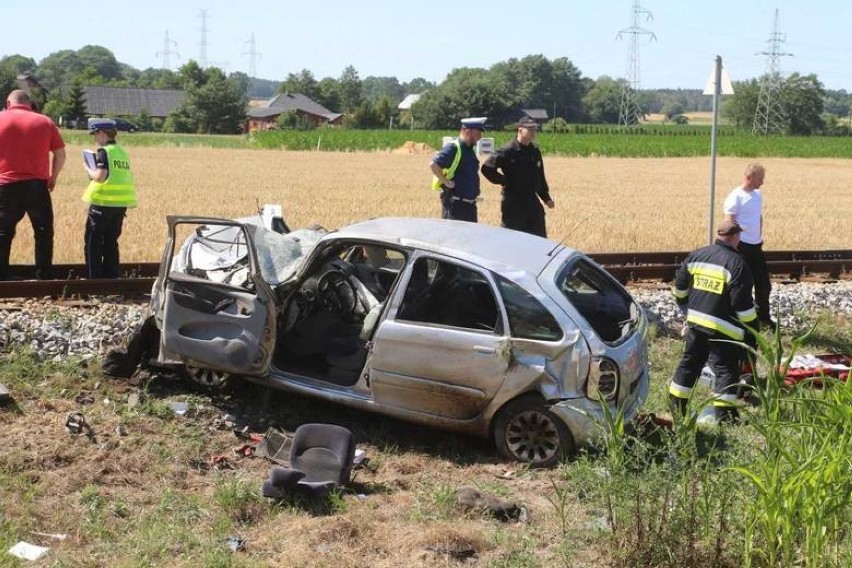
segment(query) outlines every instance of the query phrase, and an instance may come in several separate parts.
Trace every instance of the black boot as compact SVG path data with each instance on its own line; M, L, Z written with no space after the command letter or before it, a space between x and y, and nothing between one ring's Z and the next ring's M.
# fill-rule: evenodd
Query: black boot
M688 399L682 398L669 394L669 403L670 409L673 415L684 416L687 409Z

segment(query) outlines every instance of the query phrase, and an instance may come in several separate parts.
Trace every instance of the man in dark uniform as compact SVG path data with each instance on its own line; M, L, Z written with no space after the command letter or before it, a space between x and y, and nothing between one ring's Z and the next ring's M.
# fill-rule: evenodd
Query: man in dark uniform
M525 232L546 238L545 214L542 203L552 210L556 205L549 193L549 188L545 177L541 152L534 143L538 126L534 120L526 117L519 121L516 138L489 157L481 169L483 175L493 183L502 186L502 199L501 210L503 227Z
M458 138L443 147L435 156L430 164L430 168L434 175L431 188L441 191L442 218L449 219L477 222L477 199L480 193L479 162L476 153L476 144L481 138L485 127L486 117L462 119Z
M745 352L739 342L752 344L750 334L743 324L753 327L759 325L751 293L753 283L751 273L743 258L737 251L742 227L732 220L724 220L717 229L717 239L714 244L700 248L689 254L677 271L673 293L680 309L686 316L687 327L685 350L669 386L670 401L674 411L683 413L696 381L709 356L715 379L713 387L713 422L735 421L738 415L736 404L741 365Z

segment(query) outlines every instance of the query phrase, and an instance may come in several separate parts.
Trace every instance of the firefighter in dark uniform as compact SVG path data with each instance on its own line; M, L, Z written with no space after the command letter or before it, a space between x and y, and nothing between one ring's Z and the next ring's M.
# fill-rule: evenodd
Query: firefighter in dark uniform
M130 169L129 157L124 149L116 143L117 132L115 120L100 118L89 118L89 133L94 135L99 147L96 153L95 168L85 167L91 180L82 197L89 207L85 230L84 251L88 278L118 278L120 264L118 240L121 233L127 209L138 206L133 176Z
M743 228L735 222L726 219L718 226L716 243L691 252L677 271L673 293L680 309L686 316L687 327L684 353L669 386L670 401L674 411L683 413L698 377L709 356L711 369L715 372L713 391L714 422L734 422L738 415L736 404L741 364L746 352L737 342L743 342L753 345L750 335L744 324L754 327L759 324L751 293L753 284L751 272L737 249Z
M461 119L460 135L436 154L430 164L430 168L433 174L432 189L441 191L442 218L474 222L478 221L477 202L480 192L479 163L476 153L476 146L485 127L486 117Z
M541 152L534 143L538 126L534 120L527 117L519 120L516 138L488 158L481 168L482 174L492 183L502 186L501 225L507 228L525 232L546 238L545 214L542 203L552 210L556 204L550 195L548 185L545 177Z

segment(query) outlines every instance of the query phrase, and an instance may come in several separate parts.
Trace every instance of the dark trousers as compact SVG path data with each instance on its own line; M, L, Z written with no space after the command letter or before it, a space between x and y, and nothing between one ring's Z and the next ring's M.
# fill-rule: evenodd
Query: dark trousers
M547 236L546 231L545 214L544 209L538 201L534 201L520 202L511 200L503 199L501 206L502 227L520 231L546 238Z
M120 262L118 240L122 230L123 222L126 212L126 207L106 207L90 205L85 230L84 252L87 270L87 278L93 279L104 278L117 278L119 274L119 266Z
M45 180L25 180L6 184L0 185L0 280L7 280L11 247L16 231L16 227L25 214L29 217L34 233L36 274L37 279L49 279L53 278L52 269L54 229L54 219L51 196Z
M762 247L762 243L758 244L749 244L740 242L739 247L739 251L751 271L754 282L754 296L756 312L760 321L765 324L771 320L771 315L769 301L771 286L768 268Z
M442 197L442 218L447 219L474 222L478 222L477 207L476 203L470 203L460 200L453 200L448 197Z
M719 406L731 406L736 398L742 361L745 353L741 346L731 342L730 338L703 332L690 325L687 329L684 352L679 364L675 371L669 391L672 396L682 399L688 399L704 365L708 362L716 377L712 392L720 399L713 403Z

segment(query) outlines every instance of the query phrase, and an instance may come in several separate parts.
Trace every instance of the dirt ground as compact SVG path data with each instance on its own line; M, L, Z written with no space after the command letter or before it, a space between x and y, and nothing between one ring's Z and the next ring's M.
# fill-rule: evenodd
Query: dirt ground
M532 471L499 461L487 441L449 434L243 384L231 394L211 396L168 374L138 374L128 381L84 376L80 378L49 376L29 387L16 382L16 404L0 409L0 489L0 543L6 551L18 539L50 547L48 563L95 565L220 565L212 558L245 565L358 566L514 565L511 558L527 558L521 565L562 565L566 551L548 494L557 471ZM367 460L353 472L353 484L330 504L298 501L275 505L257 495L272 463L263 458L237 455L233 449L249 442L235 435L234 429L261 435L272 425L290 431L307 421L339 423L351 429ZM455 490L466 485L524 506L525 520L504 522L485 514L462 510L455 501ZM70 434L64 425L70 412L83 412L93 434ZM580 532L593 520L594 512L577 510L571 521ZM233 555L226 546L229 535L246 539L245 549ZM172 401L187 401L190 411L179 417L166 404ZM69 537L60 541L36 533L64 533ZM583 565L595 555L585 550L577 558ZM10 558L0 553L0 566ZM141 396L138 406L129 399Z

